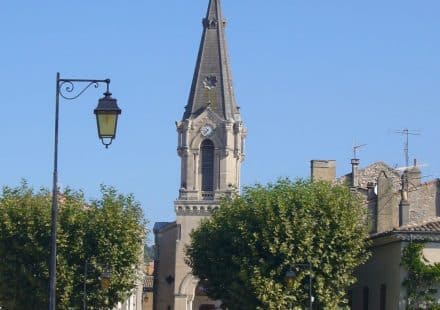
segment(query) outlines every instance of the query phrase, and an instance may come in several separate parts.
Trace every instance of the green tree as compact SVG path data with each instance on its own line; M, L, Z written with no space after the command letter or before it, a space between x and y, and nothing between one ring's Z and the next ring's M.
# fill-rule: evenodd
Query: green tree
M313 294L316 308L336 309L346 303L345 296L348 286L355 282L353 270L369 258L366 248L367 232L365 221L365 213L358 198L347 187L320 182L281 180L274 184L244 188L242 196L224 200L220 208L211 218L204 221L191 235L192 242L187 248L187 262L192 268L194 274L204 281L204 285L209 297L222 300L225 307L231 310L264 309L286 309L290 306L306 308L308 304L308 285L309 275L313 280ZM296 277L287 283L285 275L291 269L296 272ZM299 264L312 264L312 274Z
M440 282L440 263L437 263L430 265L423 259L423 250L425 243L411 242L404 248L402 255L402 266L406 268L408 274L402 285L407 288L407 310L428 309L433 310L440 309L440 305L436 297L438 290L437 288Z
M82 309L84 295L83 290L86 282L88 309L110 309L119 301L123 300L130 293L139 274L137 268L142 259L142 247L146 230L141 208L132 195L120 195L113 187L101 187L102 199L86 202L82 193L68 189L60 194L57 236L57 309ZM49 274L48 270L50 249L51 193L44 189L35 191L25 183L16 188L4 187L0 199L0 305L5 309L47 309L48 294ZM102 288L100 278L103 272L110 271L111 281L109 288Z

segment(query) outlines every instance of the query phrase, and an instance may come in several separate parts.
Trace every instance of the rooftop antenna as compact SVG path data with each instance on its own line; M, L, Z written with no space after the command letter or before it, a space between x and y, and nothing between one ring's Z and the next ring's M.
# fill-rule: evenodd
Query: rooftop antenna
M352 168L351 185L354 189L355 188L359 187L359 174L358 170L360 161L357 157L357 151L361 148L367 144L359 145L355 145L354 143L353 150L354 156L351 161Z
M403 135L405 140L404 141L404 148L405 162L405 166L408 167L409 165L409 136L412 135L417 136L415 135L420 135L420 131L418 130L410 130L407 128L402 129L404 130L399 130L395 131L395 133Z
M367 144L363 144L361 145L357 145L353 146L353 157L354 155L353 159L358 159L357 156L357 154L358 150L359 150L364 147L368 145Z

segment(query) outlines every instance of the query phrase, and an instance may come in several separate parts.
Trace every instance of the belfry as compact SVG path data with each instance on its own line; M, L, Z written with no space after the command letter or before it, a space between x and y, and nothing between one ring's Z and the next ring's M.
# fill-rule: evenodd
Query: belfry
M222 15L221 0L210 0L206 16L203 20L203 32L188 101L181 121L177 122L178 144L177 149L181 162L181 178L178 198L174 204L177 221L156 223L154 227L156 254L155 262L154 309L161 310L209 310L219 306L220 302L208 300L198 279L192 275L191 270L185 263L185 245L190 242L190 232L197 227L202 219L210 216L213 211L218 208L220 199L225 196L229 196L238 191L240 184L240 167L244 157L244 141L246 133L234 95L231 70L225 35L226 22Z

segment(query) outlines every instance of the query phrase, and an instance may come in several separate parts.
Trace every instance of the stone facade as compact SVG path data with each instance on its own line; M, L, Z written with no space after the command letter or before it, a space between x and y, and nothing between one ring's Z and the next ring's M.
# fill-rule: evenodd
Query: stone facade
M311 179L314 181L320 180L323 181L334 181L336 177L336 161L332 160L312 160L311 163Z
M382 162L377 162L357 171L358 186L354 187L364 198L371 217L370 220L373 223L371 232L374 233L386 231L401 226L412 224L420 224L435 217L440 216L440 182L438 179L422 183L421 180L421 172L416 166L403 171L396 170ZM352 172L337 179L336 182L343 184L352 184ZM406 210L401 208L402 196L406 197L405 202ZM408 185L404 186L405 180L402 179L406 176ZM402 214L403 211L408 214Z
M405 309L407 305L406 296L406 290L402 283L406 277L406 272L401 265L402 251L409 242L427 241L424 252L424 257L429 262L440 262L440 180L436 179L425 183L421 182L421 173L418 167L411 167L401 171L393 168L382 162L377 162L359 170L360 159L352 159L352 172L337 179L323 179L345 184L364 198L364 204L368 211L368 224L370 229L372 244L371 250L372 255L368 262L357 270L356 274L358 281L351 288L349 292L352 309ZM319 174L329 176L333 174L334 166L321 164Z

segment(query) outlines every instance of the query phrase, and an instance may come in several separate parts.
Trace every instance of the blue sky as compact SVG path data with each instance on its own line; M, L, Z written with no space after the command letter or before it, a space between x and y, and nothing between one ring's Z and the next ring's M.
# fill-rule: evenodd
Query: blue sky
M352 143L369 144L360 152L361 166L381 159L392 166L404 164L403 138L393 132L404 127L421 131L421 135L410 139L410 157L422 162L425 180L440 177L439 145L440 85L440 2L436 0L305 1L291 0L266 1L244 0L223 0L223 11L228 20L227 34L233 69L235 91L248 131L247 156L243 166L242 183L248 185L273 181L280 177L309 177L310 159L337 159L339 176L349 171ZM178 193L180 163L176 151L177 137L174 122L181 118L188 95L202 29L201 22L209 0L129 1L45 1L17 0L2 2L0 9L0 81L2 118L0 125L2 140L0 156L0 185L16 185L25 177L33 187L50 187L53 161L53 132L55 77L57 70L66 78L112 78L111 89L123 112L116 142L107 150L98 141L93 111L102 92L92 88L77 101L61 103L59 179L62 185L84 190L88 198L98 197L100 183L113 185L125 193L134 193L150 222L174 220L173 203Z

